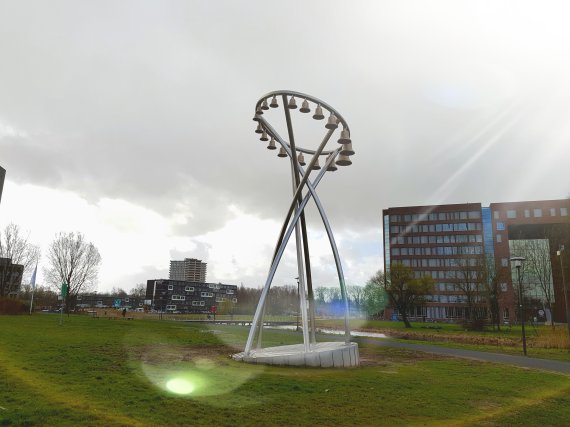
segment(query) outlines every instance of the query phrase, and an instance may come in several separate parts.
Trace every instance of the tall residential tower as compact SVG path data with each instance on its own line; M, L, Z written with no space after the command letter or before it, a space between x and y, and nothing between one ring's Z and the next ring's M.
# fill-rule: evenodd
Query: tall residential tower
M204 283L206 282L206 277L207 263L205 263L200 260L192 258L186 258L180 261L175 260L171 260L170 263L169 279L175 280Z

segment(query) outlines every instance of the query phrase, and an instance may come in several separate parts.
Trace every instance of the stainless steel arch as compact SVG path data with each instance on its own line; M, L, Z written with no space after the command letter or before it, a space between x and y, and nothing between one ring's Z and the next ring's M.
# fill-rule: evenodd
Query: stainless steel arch
M335 262L345 309L345 339L348 344L350 340L350 335L348 319L348 302L344 275L338 250L331 227L321 202L316 192L316 188L330 165L341 151L342 147L329 151L323 149L336 129L329 129L317 150L309 150L296 146L293 135L291 121L287 108L288 100L287 96L293 96L311 101L320 105L338 118L338 123L342 124L344 129L349 130L348 125L342 116L329 105L314 97L297 92L289 91L274 91L263 96L256 105L256 111L260 111L261 103L269 97L282 96L287 122L288 130L290 138L289 142L285 141L261 114L257 114L254 118L268 134L275 138L283 148L290 159L294 176L298 172L302 179L294 181L294 195L279 238L269 272L254 317L252 325L245 348L245 355L250 353L256 333L259 328L259 344L261 340L261 332L263 325L264 308L269 290L277 268L293 230L296 231L298 261L302 255L299 243L299 219L303 220L303 212L308 202L312 196L325 227ZM327 162L313 182L308 179L313 166L321 155L328 155ZM313 155L306 171L297 163L296 151ZM307 335L306 307L303 307L305 293L304 290L302 300L305 351L311 351ZM308 193L301 199L302 191L306 186ZM311 327L314 337L314 318ZM289 220L294 211L293 220ZM295 189L295 182L298 183Z

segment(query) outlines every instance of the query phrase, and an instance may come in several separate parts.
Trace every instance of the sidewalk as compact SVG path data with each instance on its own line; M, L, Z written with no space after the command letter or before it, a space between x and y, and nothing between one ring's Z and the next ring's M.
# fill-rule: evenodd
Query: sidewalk
M419 344L407 343L372 339L360 338L354 341L370 345L391 347L457 357L497 363L507 364L526 368L537 369L559 373L570 374L570 362L534 358L530 357L510 355L470 350L451 348L426 344Z

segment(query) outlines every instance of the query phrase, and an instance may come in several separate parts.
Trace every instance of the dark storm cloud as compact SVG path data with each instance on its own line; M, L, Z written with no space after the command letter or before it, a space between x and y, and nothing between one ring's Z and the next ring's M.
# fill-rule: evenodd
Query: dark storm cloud
M353 166L324 179L319 191L335 229L378 230L382 208L398 205L501 200L562 197L569 191L553 171L562 168L564 156L550 156L548 167L522 190L517 187L518 171L533 169L544 155L530 156L524 150L569 134L560 113L561 100L568 97L568 29L557 8L542 9L534 3L518 3L516 14L502 3L479 5L457 2L439 5L362 2L291 2L268 5L262 2L5 2L0 8L0 122L21 132L0 135L1 160L12 180L74 191L92 201L104 197L125 199L165 214L183 213L189 220L177 230L190 236L218 228L228 219L228 205L235 204L243 211L281 220L288 204L290 189L287 164L265 150L253 131L251 118L255 101L265 92L283 87L303 91L326 100L343 114L351 126L355 154ZM553 112L537 120L538 112ZM314 214L308 214L312 224L318 224Z

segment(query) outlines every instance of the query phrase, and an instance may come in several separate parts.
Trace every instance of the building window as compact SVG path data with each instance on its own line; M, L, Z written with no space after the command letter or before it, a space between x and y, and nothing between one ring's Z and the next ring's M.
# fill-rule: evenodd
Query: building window
M525 209L524 212L524 214L525 218L529 218L530 216L530 211L529 209Z
M501 234L497 234L496 237L496 239L497 243L501 243L502 241L502 236Z
M171 311L177 310L176 309L176 305L167 305L166 308L166 310Z
M209 298L213 297L213 293L209 292L201 292L201 297L205 298Z
M234 290L230 289L227 289L226 292L228 294L234 294Z
M500 286L500 288L502 292L506 292L507 290L507 283L501 283Z
M509 262L508 258L503 258L502 257L501 262L502 267L508 267L509 263Z
M194 292L194 287L186 286L185 289L186 292Z
M173 290L173 285L168 285L168 290Z
M507 210L507 218L513 219L517 217L516 210Z
M561 207L560 210L560 216L568 216L568 209L565 207Z
M505 230L505 226L503 222L497 222L496 224L496 228L497 230L501 230L501 231Z
M533 210L533 213L534 217L542 217L542 209L538 208L537 208Z
M503 314L503 318L504 320L508 320L509 318L509 310L508 308L504 308Z
M171 299L174 300L178 300L182 301L185 300L185 296L176 295L172 295Z
M494 211L494 219L499 219L499 211Z
M554 208L550 208L550 216L556 216L556 209Z

